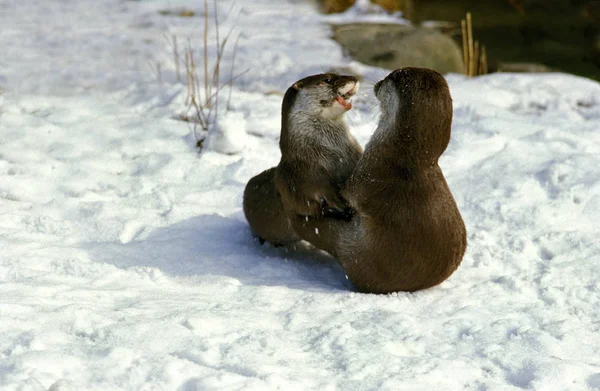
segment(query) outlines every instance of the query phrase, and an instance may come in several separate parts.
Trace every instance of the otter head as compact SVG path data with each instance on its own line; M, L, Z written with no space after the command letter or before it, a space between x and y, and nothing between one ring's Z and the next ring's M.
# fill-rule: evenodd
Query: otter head
M284 97L283 108L283 116L301 113L311 116L318 116L327 119L341 119L344 113L352 108L352 104L351 99L358 90L359 86L358 80L354 77L329 73L310 76L300 80L293 84L287 91Z
M403 68L394 71L374 86L374 93L380 102L381 112L381 117L379 125L380 137L394 144L397 148L400 160L417 165L428 165L435 164L448 145L450 138L452 118L452 101L447 83L442 75L435 71L423 68Z

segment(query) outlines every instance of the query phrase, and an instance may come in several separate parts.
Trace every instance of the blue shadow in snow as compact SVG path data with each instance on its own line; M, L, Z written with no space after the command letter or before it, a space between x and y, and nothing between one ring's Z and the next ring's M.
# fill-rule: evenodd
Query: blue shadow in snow
M252 236L246 221L214 215L202 215L170 226L157 229L146 238L126 243L114 242L89 244L87 249L93 261L111 264L123 269L134 267L153 267L170 276L226 276L234 278L247 285L287 286L298 289L313 290L349 290L343 268L331 256L300 244L296 249L274 248L267 244L260 246Z

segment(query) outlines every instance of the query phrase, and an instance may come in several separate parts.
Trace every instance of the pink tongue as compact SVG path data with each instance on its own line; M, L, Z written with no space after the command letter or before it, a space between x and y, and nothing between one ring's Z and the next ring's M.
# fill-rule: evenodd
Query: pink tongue
M337 96L336 98L337 102L341 104L346 110L350 110L352 107L352 103L345 100L340 96Z

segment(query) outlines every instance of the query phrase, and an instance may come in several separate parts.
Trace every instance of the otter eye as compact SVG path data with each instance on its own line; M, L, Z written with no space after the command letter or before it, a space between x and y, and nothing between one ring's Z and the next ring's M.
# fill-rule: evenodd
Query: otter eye
M327 78L323 80L325 83L330 84L331 82L331 78Z

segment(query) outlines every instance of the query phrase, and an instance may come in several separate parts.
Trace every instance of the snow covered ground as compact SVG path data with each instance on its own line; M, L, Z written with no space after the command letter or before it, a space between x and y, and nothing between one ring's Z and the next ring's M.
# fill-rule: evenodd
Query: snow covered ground
M600 382L600 84L564 74L530 75L497 74L471 80L448 74L455 107L453 138L441 164L467 224L470 244L460 269L440 286L413 294L365 295L350 291L342 269L327 256L305 249L289 252L255 244L243 216L240 203L245 182L252 176L278 163L279 94L300 77L347 64L365 76L363 93L349 117L358 141L367 143L378 115L368 85L388 72L348 62L310 2L297 0L236 0L228 19L224 18L234 1L219 0L223 32L235 25L234 36L241 34L237 70L250 70L240 78L233 93L232 112L242 117L248 133L244 150L236 156L207 151L198 156L189 125L170 118L184 107L185 85L177 83L168 36L190 37L197 48L201 42L203 9L201 0L9 1L0 2L0 318L0 389L5 390L295 390L599 390ZM183 18L158 13L183 7L197 11L197 17Z

